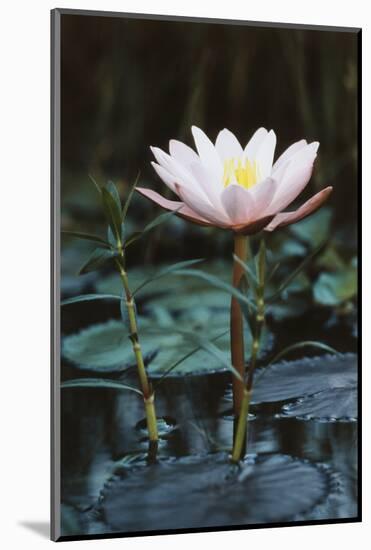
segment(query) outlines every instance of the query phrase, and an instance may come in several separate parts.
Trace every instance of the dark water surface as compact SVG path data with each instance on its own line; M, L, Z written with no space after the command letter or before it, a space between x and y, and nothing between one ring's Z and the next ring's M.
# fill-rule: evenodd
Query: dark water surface
M72 389L63 392L62 451L62 474L63 534L89 534L119 531L135 531L210 526L235 525L304 519L350 518L357 516L357 422L323 422L277 417L283 403L255 405L250 423L247 463L237 472L230 468L227 454L231 447L233 424L230 408L230 374L167 379L160 385L156 393L157 416L168 417L168 425L164 424L158 454L160 464L148 466L145 461L147 446L143 420L143 407L140 397L130 392L120 394L112 390ZM124 381L135 384L135 372Z

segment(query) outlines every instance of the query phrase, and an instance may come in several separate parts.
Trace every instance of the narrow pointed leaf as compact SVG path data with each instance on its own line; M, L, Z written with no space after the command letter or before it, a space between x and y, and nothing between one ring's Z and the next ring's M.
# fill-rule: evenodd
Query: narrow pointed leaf
M122 297L117 295L111 294L84 294L86 295L81 295L66 299L61 302L62 307L63 306L75 303L88 301L101 300L122 300Z
M83 232L73 231L62 230L61 232L63 236L64 235L79 238L79 239L91 241L108 248L110 247L110 244L107 242L102 238L98 236L89 234Z
M173 216L177 213L178 209L173 211L167 212L160 215L153 220L141 231L133 233L125 242L125 248L133 243L147 233L156 227L166 222Z
M79 275L81 275L98 269L108 261L112 259L116 254L111 250L98 248L94 250L94 251L86 263L82 267L79 272Z
M151 277L146 280L142 283L134 290L133 295L136 295L138 291L139 291L144 287L156 280L160 278L169 274L173 274L180 270L200 262L204 260L201 259L195 259L193 260L189 260L176 263L166 267L160 270Z
M240 303L244 303L250 306L251 308L256 309L255 304L245 296L242 292L231 285L221 280L217 277L208 273L199 270L191 269L186 270L177 270L173 275L187 276L191 276L200 278L209 283L213 286L225 292L230 294L239 300Z
M196 343L203 349L212 355L224 365L228 369L241 381L243 380L240 375L230 362L222 351L209 340L203 336L201 336L197 333L183 330L175 329L175 331L180 333L186 338Z
M131 189L127 198L124 205L122 213L122 220L124 223L130 204L132 199L137 185L139 180L140 174L139 172L138 174Z
M315 341L301 341L303 342L296 343L285 348L280 352L269 362L267 366L277 362L289 353L296 350L307 347L311 347L335 354L339 354L339 352L333 348L321 342Z
M116 238L121 240L121 226L122 218L121 209L118 205L115 199L111 193L107 188L103 188L101 192L102 194L102 203L106 218Z
M292 281L311 261L318 253L324 247L325 243L323 243L311 252L299 265L279 286L276 292L270 296L265 300L270 303L280 296L283 291L289 286Z
M258 282L256 276L253 272L253 271L246 262L243 262L239 257L234 254L233 255L234 261L240 265L244 270L249 283L252 288L255 288Z
M101 188L97 182L93 177L93 176L89 174L89 178L95 186L99 194L101 194Z
M116 186L112 181L108 181L108 182L105 187L107 190L111 195L112 196L121 215L120 218L122 218L121 207L121 199L118 191Z
M113 380L108 379L92 378L80 378L66 381L61 384L61 388L64 389L71 388L69 389L80 388L105 389L113 389L121 391L125 390L134 392L141 396L142 396L142 392L136 388Z
M174 363L166 369L166 370L160 378L154 385L154 388L156 388L172 371L190 357L202 349L202 346L198 346L192 350ZM211 339L211 342L213 342L220 338L229 332L229 330L227 330L215 337L216 338Z

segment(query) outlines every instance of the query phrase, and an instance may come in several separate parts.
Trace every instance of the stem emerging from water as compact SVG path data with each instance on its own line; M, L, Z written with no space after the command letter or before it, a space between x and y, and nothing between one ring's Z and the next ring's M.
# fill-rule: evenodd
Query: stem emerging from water
M116 261L124 288L126 299L126 305L128 313L130 329L130 337L137 364L137 370L143 395L147 426L150 442L158 442L158 437L157 421L154 402L154 394L148 379L145 367L138 333L135 308L135 302L130 290L127 272L126 272L123 259L123 255L121 252L120 259Z
M243 319L241 308L236 298L232 297L231 302L230 319L231 363L238 372L243 380L245 373L244 350ZM232 383L233 389L233 404L235 416L239 418L242 408L242 402L244 398L244 383L236 377L233 377ZM247 237L239 234L235 234L234 239L234 255L246 263L248 248ZM244 271L240 264L234 261L233 266L233 278L232 282L234 287L238 289Z

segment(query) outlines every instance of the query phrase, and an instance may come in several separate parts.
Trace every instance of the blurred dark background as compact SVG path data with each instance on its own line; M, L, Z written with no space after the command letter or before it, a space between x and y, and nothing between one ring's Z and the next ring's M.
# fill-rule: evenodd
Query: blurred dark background
M92 176L102 185L109 180L115 181L123 200L139 171L141 186L154 188L170 197L171 193L155 174L150 164L152 157L149 146L155 145L167 150L169 138L177 138L193 146L190 125L199 125L214 141L219 130L225 127L233 130L244 146L257 127L274 128L278 138L276 157L291 143L300 139L317 140L321 143L312 180L300 198L299 203L324 186L332 185L335 189L320 219L313 217L312 227L298 224L267 237L269 248L279 257L303 256L322 239L328 239L331 245L315 271L308 274L312 283L324 272L336 277L330 283L342 297L330 300L343 304L356 293L355 275L357 200L357 90L358 38L356 32L284 29L218 23L176 22L76 15L62 15L62 225L64 229L74 229L98 233L104 231L104 222L97 193L88 175ZM129 261L133 268L198 257L231 260L232 236L226 231L201 228L174 217L171 222L152 233L142 245L130 248ZM76 272L93 246L64 237L62 243L62 290L66 295L79 292L90 277L76 278ZM128 219L128 231L139 229L161 212L159 208L138 195L133 202ZM337 280L339 271L350 273L352 291L343 291L349 280Z

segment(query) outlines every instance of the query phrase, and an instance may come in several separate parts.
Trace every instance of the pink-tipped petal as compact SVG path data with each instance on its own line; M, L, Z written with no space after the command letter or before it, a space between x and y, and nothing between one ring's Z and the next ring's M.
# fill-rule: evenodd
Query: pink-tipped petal
M230 225L230 221L227 215L222 211L216 208L208 201L200 200L199 196L194 193L193 190L185 187L177 187L177 192L182 200L191 210L195 212L204 219L208 221L212 224L219 227L226 227Z
M151 162L152 165L156 172L160 178L172 191L176 193L175 182L176 184L176 179L173 175L160 165L154 162Z
M186 205L182 202L178 201L174 201L167 199L151 189L137 187L136 189L140 194L156 203L161 207L167 210L171 211L178 210L177 215L178 215L200 225L211 225L207 220L203 218L193 211Z
M330 186L319 192L313 196L295 211L291 212L284 212L276 215L266 228L264 229L268 231L272 231L279 227L282 227L299 221L303 219L311 214L321 207L331 193L333 188Z
M169 174L173 175L174 179L178 185L187 187L193 189L196 194L200 196L200 198L207 199L205 194L188 169L162 150L156 147L150 147L155 157L158 162Z
M265 128L261 127L255 132L247 144L244 150L244 156L251 161L255 160L255 155L258 148L269 132Z
M245 224L242 224L232 227L232 230L236 233L247 235L252 235L258 233L267 226L274 216L266 216Z
M246 223L254 220L256 209L254 200L251 193L248 190L237 184L231 184L225 188L221 195L221 201L233 225L246 224Z
M179 141L172 139L169 143L169 151L171 156L178 162L184 166L190 167L191 163L199 161L199 157L193 149L185 144Z
M270 213L274 214L279 212L293 202L306 186L309 181L312 174L314 161L316 156L319 143L312 143L299 150L288 163L282 177L279 182L275 196L269 208Z
M233 133L227 129L223 129L218 135L216 140L215 147L220 158L222 162L229 159L235 158L239 158L243 155L243 150L239 142Z

